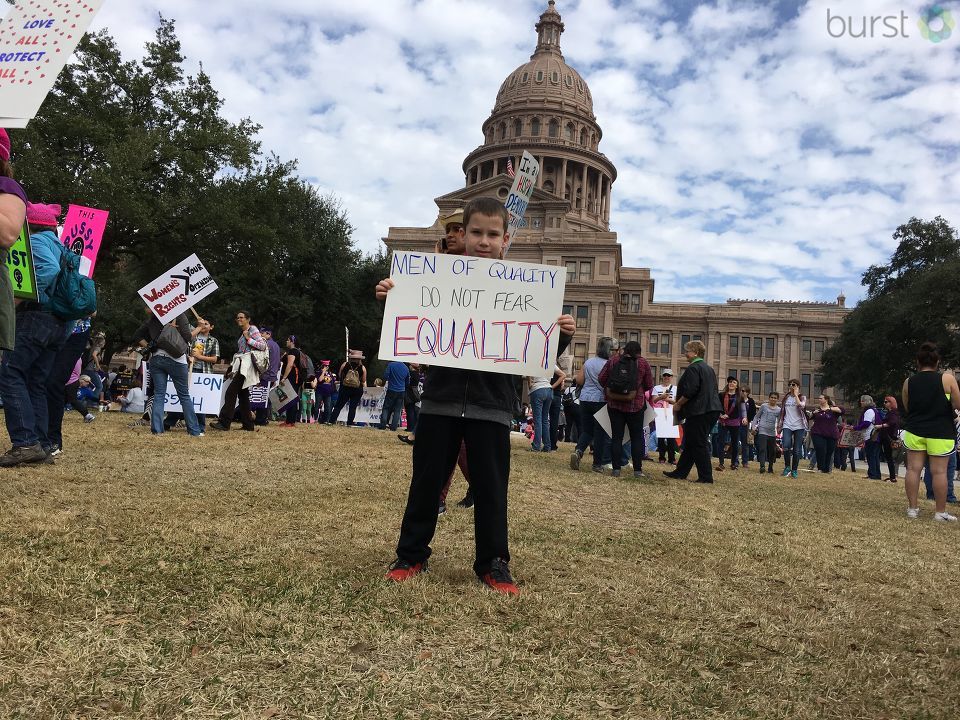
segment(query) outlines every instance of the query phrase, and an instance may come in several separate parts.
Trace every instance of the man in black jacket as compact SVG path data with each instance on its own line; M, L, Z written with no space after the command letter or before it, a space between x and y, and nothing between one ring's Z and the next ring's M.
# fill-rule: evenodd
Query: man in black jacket
M700 340L694 340L684 345L684 353L690 364L680 379L677 388L677 400L673 407L679 418L684 419L684 448L675 470L663 475L676 479L686 479L692 467L696 465L699 483L713 483L709 438L710 431L722 412L719 395L716 373L704 360L706 347Z

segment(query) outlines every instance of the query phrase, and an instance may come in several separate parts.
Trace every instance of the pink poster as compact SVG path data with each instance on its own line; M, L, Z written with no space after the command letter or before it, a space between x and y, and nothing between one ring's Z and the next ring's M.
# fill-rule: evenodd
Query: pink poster
M87 277L92 277L108 217L110 211L75 205L70 205L65 218L61 240L65 246L81 257L80 272Z

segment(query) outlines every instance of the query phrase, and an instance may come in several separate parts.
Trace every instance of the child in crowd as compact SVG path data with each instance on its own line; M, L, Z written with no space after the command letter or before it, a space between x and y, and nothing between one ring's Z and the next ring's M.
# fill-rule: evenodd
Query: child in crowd
M311 423L315 422L314 410L316 386L317 383L315 375L309 375L301 389L300 406L300 423Z
M753 428L756 433L756 445L761 475L765 472L773 473L773 464L776 458L776 439L782 410L779 406L779 392L770 392L767 403L760 406L753 420Z
M496 592L513 595L519 592L510 573L507 531L507 503L511 445L510 428L517 401L513 377L506 374L433 366L428 371L413 452L413 472L395 560L386 576L393 581L404 581L426 570L438 518L438 497L464 441L473 487L476 551L474 570L481 581ZM482 196L469 202L462 213L465 229L465 256L500 259L509 242L507 210L499 199ZM561 315L557 321L560 330L558 356L568 346L577 326L571 315ZM382 301L394 286L393 280L385 279L376 288L376 297ZM483 398L483 406L472 401L468 397Z

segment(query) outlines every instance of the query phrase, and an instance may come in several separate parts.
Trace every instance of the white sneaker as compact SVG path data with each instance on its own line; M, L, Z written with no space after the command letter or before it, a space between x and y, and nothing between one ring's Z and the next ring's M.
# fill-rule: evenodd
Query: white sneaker
M85 423L89 423L93 422L96 418L96 416L90 413L88 413L84 418Z
M958 518L948 512L944 511L935 513L934 517L934 521L945 522L957 522Z
M920 510L919 507L914 508L908 507L906 513L908 518L913 519L918 519Z

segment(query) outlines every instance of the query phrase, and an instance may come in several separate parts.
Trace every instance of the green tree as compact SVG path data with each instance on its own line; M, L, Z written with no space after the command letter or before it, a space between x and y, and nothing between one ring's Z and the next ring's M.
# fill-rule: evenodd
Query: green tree
M85 36L77 48L76 61L63 70L36 119L23 131L13 131L17 174L32 199L44 202L73 203L109 209L111 214L98 259L96 277L100 299L97 323L105 329L113 347L124 345L145 314L136 290L194 251L212 271L220 290L202 303L199 311L214 321L225 353L235 347L234 312L240 307L248 309L260 323L270 323L279 335L292 331L311 355L341 357L343 326L349 324L359 347L374 350L383 310L373 301L370 276L384 277L387 267L384 256L365 257L355 248L347 215L335 197L321 197L311 185L296 177L296 163L261 156L257 125L247 119L229 123L221 114L223 102L206 73L187 74L173 22L161 18L156 34L140 61L124 61L107 30Z
M960 339L957 326L960 309L960 237L944 218L939 216L929 222L914 218L897 229L893 236L899 243L888 264L872 266L861 276L868 295L846 318L838 341L823 354L824 383L828 385L838 385L850 396L866 392L877 396L899 392L903 381L915 368L915 354L921 343L929 340L939 344L945 365L955 367L960 363Z

